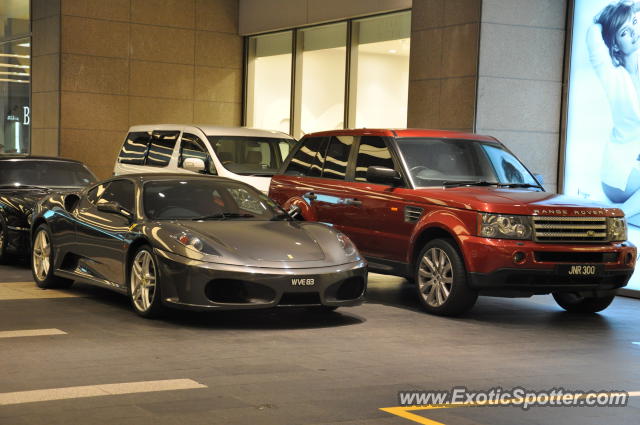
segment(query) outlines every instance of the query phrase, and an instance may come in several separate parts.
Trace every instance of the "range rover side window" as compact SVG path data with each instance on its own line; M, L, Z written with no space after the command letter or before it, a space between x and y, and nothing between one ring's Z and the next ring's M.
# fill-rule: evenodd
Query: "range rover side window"
M98 199L97 204L112 202L116 202L121 206L131 212L135 212L135 191L134 184L127 180L116 180L109 183L109 184Z
M321 174L322 164L322 158L318 158L319 155L323 156L322 152L324 151L325 139L323 138L307 138L302 141L302 145L292 158L284 174L296 176L318 176Z
M355 175L355 180L358 181L367 182L366 174L369 166L379 166L394 169L394 164L389 150L383 138L375 136L361 136L356 164Z
M118 162L123 164L142 165L144 164L151 136L151 132L134 132L129 133L118 156Z
M180 131L154 131L151 138L146 161L146 165L158 167L166 167L170 162Z
M205 145L198 136L188 133L183 133L181 140L179 163L179 167L183 168L184 161L189 158L193 158L202 159L205 163L207 173L216 175L217 173L211 157Z
M326 159L324 162L324 167L322 177L336 179L343 179L346 177L348 161L351 147L354 141L354 136L335 136L330 138L329 146L326 153Z

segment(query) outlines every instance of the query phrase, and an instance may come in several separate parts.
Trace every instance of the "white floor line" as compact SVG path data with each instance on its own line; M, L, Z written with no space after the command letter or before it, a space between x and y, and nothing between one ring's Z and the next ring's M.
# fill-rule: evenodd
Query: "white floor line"
M22 330L0 331L0 338L30 337L37 336L60 335L65 335L68 333L58 329L52 328L50 329L38 329Z
M175 379L171 380L146 381L125 383L82 386L37 390L5 393L0 393L0 405L11 405L38 402L81 398L114 395L166 391L207 388L207 386L190 379Z

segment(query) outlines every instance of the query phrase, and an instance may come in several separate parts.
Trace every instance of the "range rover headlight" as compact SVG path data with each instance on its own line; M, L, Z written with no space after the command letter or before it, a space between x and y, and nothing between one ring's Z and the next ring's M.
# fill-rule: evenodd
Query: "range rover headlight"
M625 217L610 217L608 220L608 239L613 242L617 242L626 241L628 237L627 234L627 226Z
M481 213L479 221L479 236L489 238L515 239L526 240L530 240L532 236L532 229L531 218L527 216Z

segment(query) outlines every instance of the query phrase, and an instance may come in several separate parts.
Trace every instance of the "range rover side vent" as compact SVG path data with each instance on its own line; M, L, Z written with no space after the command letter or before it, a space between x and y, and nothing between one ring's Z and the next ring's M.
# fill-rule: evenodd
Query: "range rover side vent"
M607 217L579 217L533 216L534 240L538 242L554 242L558 243L565 242L608 242L607 227Z
M404 212L404 218L405 222L412 223L413 223L417 222L420 218L424 210L424 209L420 207L410 206L406 206Z

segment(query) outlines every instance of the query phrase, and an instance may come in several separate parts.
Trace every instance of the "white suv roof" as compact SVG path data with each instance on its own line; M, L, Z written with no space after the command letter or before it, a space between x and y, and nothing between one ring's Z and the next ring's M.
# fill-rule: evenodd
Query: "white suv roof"
M200 129L206 136L236 136L259 137L276 137L288 139L293 139L290 135L279 131L257 129L246 127L229 127L206 125L165 124L150 124L146 125L139 125L130 127L130 132L157 130L172 130L178 128L194 127Z

